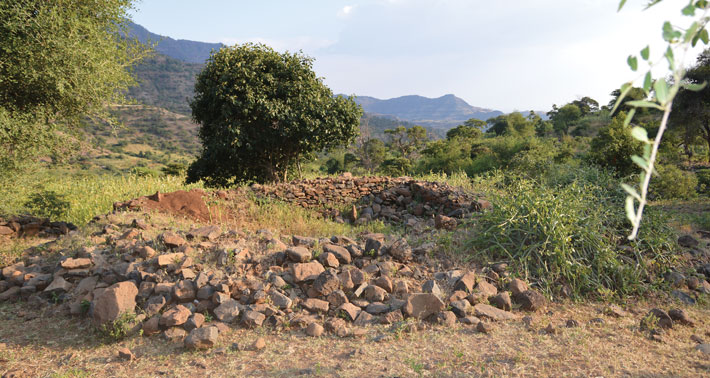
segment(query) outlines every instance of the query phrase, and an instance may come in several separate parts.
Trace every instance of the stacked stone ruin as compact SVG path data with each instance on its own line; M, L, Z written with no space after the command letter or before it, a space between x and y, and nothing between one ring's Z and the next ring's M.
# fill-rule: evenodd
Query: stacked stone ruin
M69 232L78 229L75 225L65 222L53 222L46 218L41 218L29 216L19 216L8 219L0 218L0 241L3 237L7 238L24 237L36 237L55 238L69 233Z
M128 312L137 314L130 324L129 335L141 330L144 336L159 334L168 339L183 342L187 348L207 348L213 346L220 334L234 327L304 330L309 336L321 336L326 332L341 337L362 335L372 324L401 324L418 327L422 320L451 326L457 322L488 332L491 321L518 318L518 313L512 311L510 291L522 310L535 311L543 305L544 297L520 281L507 279L504 264L483 271L457 270L434 272L425 264L431 245L412 249L404 239L393 239L381 234L363 235L358 241L341 236L321 240L296 236L274 236L267 230L250 236L208 225L185 232L165 230L152 239L143 234L153 226L139 218L125 224L109 217L100 218L106 222L94 238L106 241L95 246L66 250L57 262L34 256L2 269L0 273L0 301L23 300L36 309L51 308L54 312L88 318L100 327L113 324Z
M353 177L347 173L340 176L296 181L274 185L252 185L251 189L257 194L290 202L306 208L324 209L335 218L344 221L362 222L377 219L411 225L438 217L461 218L490 206L488 202L476 198L472 195L446 184L417 180L407 177ZM353 209L343 214L339 213L333 205L355 205Z

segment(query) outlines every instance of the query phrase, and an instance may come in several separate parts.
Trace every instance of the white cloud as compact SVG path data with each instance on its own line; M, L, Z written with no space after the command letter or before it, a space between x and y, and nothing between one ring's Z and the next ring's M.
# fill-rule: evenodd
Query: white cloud
M350 5L345 5L339 12L338 10L337 16L340 18L347 18L352 12L354 8L354 6Z

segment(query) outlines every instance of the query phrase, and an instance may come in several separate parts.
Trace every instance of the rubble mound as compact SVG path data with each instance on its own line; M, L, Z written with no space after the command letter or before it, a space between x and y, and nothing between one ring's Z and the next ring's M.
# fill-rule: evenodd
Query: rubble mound
M77 229L75 225L65 222L53 222L46 218L41 218L30 216L19 216L6 219L0 218L0 241L2 238L21 237L41 237L54 238L59 237Z
M124 202L117 202L113 204L114 211L123 210L141 211L153 210L169 214L192 218L203 222L212 221L220 221L228 218L228 212L220 211L220 208L208 208L204 198L212 195L200 189L194 189L189 191L179 191L168 193L163 193L157 192L153 195L140 197Z
M326 213L342 221L364 222L375 219L398 223L406 223L410 225L429 220L433 221L436 216L455 218L462 218L472 213L490 207L489 203L448 184L415 180L409 177L353 177L349 173L336 177L319 178L310 180L301 180L273 185L252 185L251 189L258 195L279 199L307 208L324 208ZM346 214L341 214L336 205L354 205Z
M100 327L127 323L121 318L125 314L135 314L127 333L159 334L168 339L183 342L187 348L208 348L214 344L217 336L233 327L251 328L268 327L278 330L290 330L316 336L326 333L341 337L362 335L366 326L380 324L414 327L429 324L453 325L457 322L467 325L519 318L519 311L511 311L511 296L507 294L509 278L503 267L479 269L463 268L436 272L428 263L431 245L412 249L406 240L378 234L363 234L356 240L342 236L320 239L298 236L276 235L264 230L249 235L211 225L185 231L155 229L143 219L121 221L113 216L103 216L94 222L106 224L94 236L104 241L92 247L68 247L57 260L31 256L0 270L0 301L22 300L39 311L26 312L40 315L47 308L51 313L84 317ZM535 303L528 310L536 311L543 307L545 298L518 282L512 301L519 304Z

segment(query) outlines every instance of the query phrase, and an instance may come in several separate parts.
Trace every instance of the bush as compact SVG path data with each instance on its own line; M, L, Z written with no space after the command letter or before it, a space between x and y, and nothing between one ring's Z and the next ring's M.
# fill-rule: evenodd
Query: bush
M698 181L697 192L705 194L710 193L710 169L702 169L695 172Z
M694 173L682 170L674 165L658 165L656 168L659 175L652 178L650 186L650 194L655 199L690 199L697 195L696 189L698 185L698 179Z
M614 169L620 176L626 176L631 174L639 169L631 160L631 155L640 155L643 147L642 143L634 139L631 135L631 126L624 126L624 122L626 114L621 112L618 116L614 117L610 123L601 129L598 135L591 142L590 161L603 167Z
M488 193L494 208L475 219L474 236L467 241L474 258L486 263L493 261L506 261L531 281L537 284L548 294L559 294L564 286L569 288L573 296L586 296L614 292L621 295L642 292L644 279L650 274L650 269L668 267L676 243L672 232L652 210L645 215L645 226L637 241L625 248L620 248L619 244L628 242L624 237L629 227L624 215L623 194L588 181L585 177L593 179L594 175L582 170L568 185L550 186L529 179L509 178L510 183L503 191Z
M66 216L70 208L70 203L66 200L66 196L51 190L43 190L40 192L32 194L24 205L34 216L45 217L54 220L64 219Z

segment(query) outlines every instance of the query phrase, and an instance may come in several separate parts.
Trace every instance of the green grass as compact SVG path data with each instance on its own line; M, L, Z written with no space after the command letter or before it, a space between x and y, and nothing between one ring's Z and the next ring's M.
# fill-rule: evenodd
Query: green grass
M66 170L41 169L30 174L18 175L6 179L0 182L0 214L6 216L27 213L40 216L51 215L55 216L54 220L68 221L77 225L84 225L94 217L111 211L114 202L128 200L140 196L153 194L157 191L168 192L202 187L197 184L185 185L182 177L172 176L142 176L131 174L118 175L106 174L87 174ZM66 203L66 207L58 217L55 210L60 210ZM38 205L33 205L32 198L39 198Z

